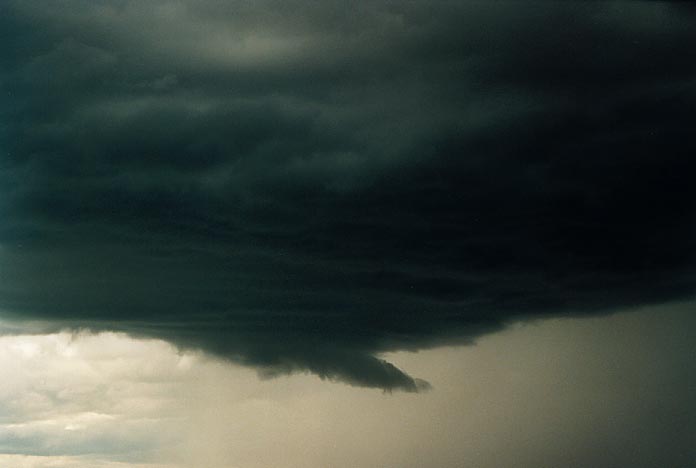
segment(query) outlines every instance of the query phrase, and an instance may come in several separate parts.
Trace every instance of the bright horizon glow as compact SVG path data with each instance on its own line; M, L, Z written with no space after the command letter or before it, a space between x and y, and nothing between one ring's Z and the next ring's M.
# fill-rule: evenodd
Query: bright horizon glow
M190 468L204 466L211 468L281 466L327 467L380 466L418 467L431 461L435 466L456 467L466 460L473 467L511 466L513 462L497 452L500 441L514 448L509 454L530 465L547 459L551 445L559 464L572 467L572 453L619 436L617 427L630 427L637 414L657 413L656 425L664 424L664 443L686 437L669 424L673 403L689 396L686 388L665 396L660 389L665 381L674 380L685 366L684 357L673 359L686 346L694 346L682 326L692 305L687 303L589 319L555 319L523 324L483 338L474 346L438 348L417 353L399 352L384 356L433 382L433 391L415 395L398 392L392 394L320 380L314 375L298 374L269 380L259 378L256 371L192 351L182 351L162 340L133 338L121 333L57 332L45 335L0 336L0 369L5 383L0 387L0 465L21 468ZM632 449L622 454L622 463L638 462L645 450L634 426L635 439L623 440ZM629 388L632 399L623 398Z

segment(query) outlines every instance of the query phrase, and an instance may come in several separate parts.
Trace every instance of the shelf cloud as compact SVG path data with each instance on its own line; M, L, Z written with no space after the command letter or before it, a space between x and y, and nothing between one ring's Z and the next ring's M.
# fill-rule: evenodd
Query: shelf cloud
M419 391L429 385L376 356L383 352L469 342L516 321L552 316L608 313L622 308L688 299L696 289L696 138L694 132L696 100L696 30L686 2L372 2L356 5L335 1L128 1L122 0L33 2L6 0L0 7L0 306L4 318L46 329L91 328L165 339L185 348L201 349L256 368L266 376L302 371L360 386Z

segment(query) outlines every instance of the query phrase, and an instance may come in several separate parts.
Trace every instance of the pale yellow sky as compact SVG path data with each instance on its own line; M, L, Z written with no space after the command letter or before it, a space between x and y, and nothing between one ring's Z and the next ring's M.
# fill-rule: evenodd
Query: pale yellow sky
M405 467L471 467L610 466L658 466L659 458L670 466L687 466L694 454L688 442L696 439L696 425L691 398L696 380L691 358L696 348L692 303L665 307L655 307L607 317L545 320L514 326L506 331L482 338L476 345L388 355L386 359L433 384L433 390L420 394L392 393L323 381L312 375L296 375L262 381L254 371L196 353L182 352L162 341L139 340L110 332L97 335L62 333L48 335L0 337L0 453L0 465L21 468L118 468Z

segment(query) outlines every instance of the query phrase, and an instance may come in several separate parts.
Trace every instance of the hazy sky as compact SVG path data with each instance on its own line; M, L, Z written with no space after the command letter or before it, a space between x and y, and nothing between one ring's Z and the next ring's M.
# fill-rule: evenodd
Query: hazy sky
M486 387L486 372L499 373L526 352L561 357L579 344L535 342L539 329L566 338L593 326L601 336L594 361L578 351L563 364L569 377L585 371L601 380L614 346L625 346L612 392L625 397L598 398L588 376L569 398L544 394L546 374L523 362L518 371L528 390L563 408L548 424L547 442L507 440L500 413L526 422L535 418L513 397L477 416L492 428L463 444L481 455L470 466L556 466L563 433L568 446L587 451L577 466L622 466L627 456L633 465L664 466L663 459L688 464L685 452L693 439L693 412L683 393L694 383L688 365L666 381L663 395L635 390L634 365L677 367L692 350L683 334L694 330L688 314L696 292L696 46L696 11L689 1L529 1L149 0L1 0L0 5L0 320L15 372L5 385L50 381L65 388L10 408L0 445L10 455L92 456L129 453L130 461L181 459L153 447L177 446L176 438L199 444L192 466L283 466L304 446L316 466L458 466L463 441L443 443L444 429L465 434L469 420L423 409L436 400L462 416L470 385ZM247 418L264 414L291 435L276 444L267 428L258 426L259 444L239 453L225 447L232 435L226 422L201 420L196 434L183 435L184 421L207 414L235 417L222 397L235 374L251 389L263 387L281 399L299 395L307 419L266 402L245 409ZM379 418L374 401L364 402L370 428L394 422L413 407L434 436L421 452L403 455L426 437L421 429L389 438L361 440L357 454L315 452L329 443L317 427L329 423L339 436L370 433L321 402L346 394L346 403L376 396L398 409ZM598 438L584 418L584 397L605 403L605 413L630 412L614 428L618 438ZM663 344L658 350L647 335L643 353L619 330L650 327ZM87 396L72 389L72 365L93 371ZM471 355L473 370L439 383L442 372ZM94 438L74 428L54 439L54 428L100 426ZM162 387L127 377L163 373ZM482 344L494 342L501 361L487 362ZM195 392L211 388L205 406L191 405ZM613 314L648 307L624 323ZM679 415L664 408L666 399L685 409ZM92 330L70 342L66 330ZM30 376L16 358L37 366ZM260 447L293 446L287 453ZM43 462L13 457L10 464ZM124 413L99 410L107 402ZM79 354L71 365L62 352ZM205 373L205 386L190 376ZM128 425L111 416L127 415Z
M151 467L175 468L282 467L312 468L395 467L491 468L504 467L694 467L696 434L696 408L693 402L696 380L693 358L696 348L696 320L691 302L669 306L651 307L603 318L546 320L516 327L481 339L475 346L442 348L418 353L390 353L388 359L428 379L435 388L425 393L388 393L319 380L308 374L261 381L253 370L214 360L200 353L180 352L162 341L138 340L111 333L98 335L61 333L41 336L7 336L0 339L0 364L6 384L0 391L0 453L0 465L16 467Z

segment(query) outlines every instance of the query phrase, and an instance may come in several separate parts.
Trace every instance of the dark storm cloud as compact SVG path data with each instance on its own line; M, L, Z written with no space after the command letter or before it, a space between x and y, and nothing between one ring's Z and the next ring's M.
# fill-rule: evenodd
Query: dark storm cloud
M471 339L502 328L507 322L546 315L607 312L620 307L674 300L694 294L695 174L696 36L692 18L678 4L655 2L375 2L358 6L339 2L67 1L3 2L0 23L2 33L0 131L0 308L6 317L46 321L54 326L114 328L202 348L260 368L268 375L302 370L360 385L413 390L426 386L372 354Z

